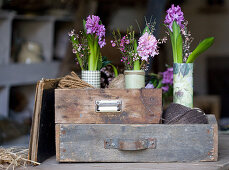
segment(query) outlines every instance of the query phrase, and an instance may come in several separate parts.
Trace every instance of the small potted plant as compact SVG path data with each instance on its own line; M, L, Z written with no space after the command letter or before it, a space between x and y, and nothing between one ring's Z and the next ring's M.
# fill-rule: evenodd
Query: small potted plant
M96 88L100 88L100 69L104 66L103 63L103 59L101 54L100 49L106 45L105 38L105 27L101 22L100 18L98 16L90 15L92 16L88 15L86 22L84 19L83 21L83 25L84 29L77 34L76 35L73 29L69 34L72 44L73 52L76 56L77 62L79 65L82 71L82 75L81 76L82 79Z
M114 40L111 41L112 47L116 47L120 50L122 55L121 62L124 63L125 67L124 76L125 74L125 86L127 89L131 88L144 88L145 86L145 71L147 68L147 64L149 63L149 59L154 57L154 56L159 54L158 48L158 44L162 42L161 41L156 39L154 35L153 36L155 22L153 23L147 23L141 37L137 41L135 37L135 32L132 27L132 26L128 29L126 35L122 37L120 31L118 30L115 32L114 30L113 33Z
M207 38L200 42L198 46L191 52L190 50L190 46L193 39L190 32L187 28L188 22L184 20L184 16L182 11L180 7L172 5L167 11L167 14L164 22L170 36L172 46L173 56L173 63L174 61L173 68L173 102L181 104L193 108L193 63L197 57L205 51L212 45L214 41L214 37Z

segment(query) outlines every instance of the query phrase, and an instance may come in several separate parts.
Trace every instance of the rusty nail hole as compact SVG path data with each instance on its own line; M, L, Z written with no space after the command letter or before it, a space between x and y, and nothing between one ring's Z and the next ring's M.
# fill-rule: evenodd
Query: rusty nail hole
M64 131L63 129L62 134L64 134L65 136L66 132L65 129Z
M63 149L63 152L66 152L66 149Z
M209 128L207 131L208 135L210 132Z

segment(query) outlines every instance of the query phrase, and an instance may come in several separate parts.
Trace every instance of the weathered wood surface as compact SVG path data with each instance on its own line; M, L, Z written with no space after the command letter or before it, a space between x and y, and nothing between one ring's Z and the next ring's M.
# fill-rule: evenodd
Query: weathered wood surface
M227 133L219 133L219 156L218 161L214 162L185 162L179 163L175 162L169 163L60 163L56 162L55 156L50 158L44 162L39 166L33 167L27 167L26 170L28 169L35 170L108 170L161 170L228 170L229 168L229 134ZM22 168L19 168L20 170L24 170L23 166Z
M55 119L56 123L65 123L88 124L144 124L159 123L161 119L162 109L162 93L161 89L133 89L129 90L123 89L88 89L84 90L80 89L55 89ZM122 102L121 107L121 112L96 112L96 101L100 100L119 100Z
M174 125L154 124L147 124L143 125L139 124L80 124L56 124L57 134L57 161L64 162L180 162L203 161L217 161L218 155L218 133L217 124L214 115L209 115L209 124L178 124ZM110 149L106 149L104 142L108 139L119 140L138 141L141 139L148 139L152 138L156 140L155 147L141 150L124 150L116 148Z

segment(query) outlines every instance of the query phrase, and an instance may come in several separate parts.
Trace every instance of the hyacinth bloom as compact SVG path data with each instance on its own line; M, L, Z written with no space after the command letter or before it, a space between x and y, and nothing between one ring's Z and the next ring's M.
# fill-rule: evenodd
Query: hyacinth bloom
M148 83L145 88L154 88L154 85L150 83Z
M172 5L166 12L167 12L164 23L168 29L169 35L170 35L173 53L173 57L174 63L182 63L184 62L189 63L193 63L196 58L202 53L208 49L214 42L214 37L211 37L207 38L200 42L193 52L189 52L190 45L193 39L192 38L190 32L187 32L187 21L185 21L183 13L181 10L180 6L176 6ZM185 38L184 43L182 38ZM183 58L184 55L184 60Z
M98 70L98 61L99 63L102 59L102 58L99 47L100 48L101 48L106 45L105 38L105 27L101 22L100 18L98 16L92 15L90 17L90 14L87 18L86 23L84 20L84 26L86 30L87 37L90 54L88 60L88 70L92 71L97 70Z
M100 70L102 66L102 56L100 50L100 48L104 47L106 45L105 38L105 27L101 22L100 18L98 16L92 15L87 16L87 21L83 20L83 24L84 30L79 32L79 34L75 34L74 30L68 33L71 40L73 49L72 52L76 55L77 59L77 64L78 62L82 70L86 70L93 71Z
M161 73L163 77L162 82L163 84L167 84L172 85L173 83L173 68L168 68L167 70Z
M118 29L117 32L113 32L114 40L111 41L112 48L113 47L117 47L120 51L122 54L121 62L125 64L126 71L127 70L147 70L148 68L149 61L150 57L154 58L154 56L159 54L158 45L159 44L164 43L166 40L161 41L160 39L157 40L153 34L154 28L154 23L146 23L146 26L141 36L138 40L135 37L135 32L131 27L127 29L127 32L125 36L121 36L121 34Z
M183 49L182 38L180 29L184 27L183 23L182 23L184 20L183 12L182 12L180 7L179 6L175 7L173 4L167 11L167 14L164 22L166 25L169 31L173 51L173 55L174 63L182 63Z
M95 34L98 38L98 42L100 46L101 49L104 45L106 45L105 41L104 37L105 39L105 26L102 24L100 24L100 18L97 16L92 15L91 17L90 14L87 18L87 20L85 25L86 31L87 29L87 34Z
M167 15L166 15L164 23L167 24L168 24L169 29L173 32L172 25L173 27L173 22L175 21L180 27L181 28L185 27L184 26L182 22L184 21L184 19L183 12L182 12L180 7L179 4L176 8L174 5L174 3L167 11Z
M138 54L139 55L141 60L148 61L149 57L154 57L154 56L159 54L157 48L158 48L157 44L158 42L154 36L155 35L150 34L147 32L146 32L139 38L137 50Z

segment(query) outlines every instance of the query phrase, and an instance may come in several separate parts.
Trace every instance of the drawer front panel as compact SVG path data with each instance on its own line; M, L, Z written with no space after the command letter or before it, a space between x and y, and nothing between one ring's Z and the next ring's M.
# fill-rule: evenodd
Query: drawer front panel
M65 123L88 124L142 124L159 123L161 119L162 111L162 93L161 89L132 89L128 90L124 89L55 89L55 119L56 123Z
M217 161L217 126L209 124L201 125L159 125L153 124L142 125L138 124L134 125L123 124L125 125L113 124L81 124L77 125L73 124L57 124L57 160L61 162L172 162L176 161L179 162L202 161Z

